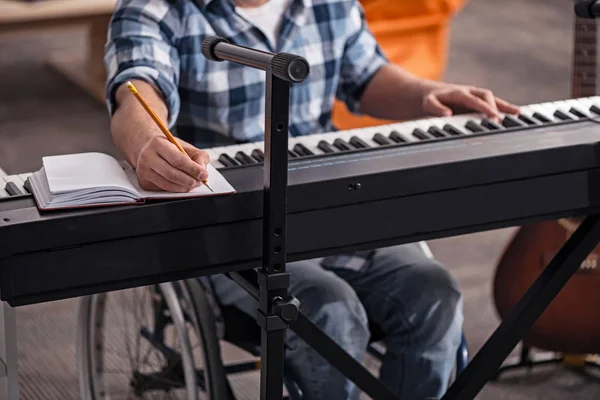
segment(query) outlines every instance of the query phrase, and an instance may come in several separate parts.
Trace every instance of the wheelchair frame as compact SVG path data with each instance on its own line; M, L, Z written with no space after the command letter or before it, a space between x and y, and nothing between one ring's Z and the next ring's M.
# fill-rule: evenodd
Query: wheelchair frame
M190 389L195 388L208 393L209 398L216 400L232 400L236 398L228 379L229 375L259 370L261 365L260 360L230 363L226 364L220 356L220 340L226 341L256 357L260 357L260 337L227 335L227 321L220 312L223 308L216 301L210 289L198 279L191 279L186 281L166 283L154 286L154 290L159 296L160 300L154 302L154 327L141 327L139 335L167 358L172 365L184 364L184 368L172 368L165 377L162 370L148 376L132 370L131 383L139 393L151 390L167 390L186 386L188 400L196 400L199 396ZM93 380L90 372L96 361L89 353L91 346L98 346L92 339L93 334L90 330L99 307L103 311L102 300L106 293L81 298L77 330L77 356L80 374L79 379L80 392L83 400L100 400L94 396ZM180 340L189 346L185 325L186 321L191 322L202 344L202 352L204 360L204 369L197 369L190 365L191 354L181 354L170 348L163 342L165 326L172 324L176 327ZM284 367L283 380L288 396L284 399L295 400L302 400L303 396L290 369ZM469 354L464 334L456 358L456 376L462 372L468 363ZM376 361L381 362L385 353L383 344L375 341L369 344L368 352ZM428 258L433 258L432 252L424 241L418 244ZM157 383L151 384L155 376L161 376L173 384ZM193 311L183 309L181 299L192 303ZM224 330L219 328L219 323L225 323ZM247 315L248 321L253 318Z

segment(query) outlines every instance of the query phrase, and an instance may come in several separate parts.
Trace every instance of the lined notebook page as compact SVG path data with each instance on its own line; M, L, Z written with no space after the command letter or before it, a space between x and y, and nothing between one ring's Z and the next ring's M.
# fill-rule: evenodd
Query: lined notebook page
M79 191L93 188L97 189L106 188L121 188L133 193L137 190L131 183L124 171L119 162L109 155L93 152L91 153L72 154L64 155L43 157L43 164L46 174L50 191L54 194L58 194L73 191Z

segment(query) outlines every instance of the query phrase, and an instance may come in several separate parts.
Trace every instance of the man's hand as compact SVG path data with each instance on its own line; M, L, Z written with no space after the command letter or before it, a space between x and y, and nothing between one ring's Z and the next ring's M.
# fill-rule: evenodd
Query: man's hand
M208 153L180 140L179 142L190 157L189 158L163 136L153 136L146 144L139 153L136 167L136 171L141 187L147 190L163 190L173 192L187 192L202 184L202 180L209 178L206 169L209 160Z
M470 86L446 84L445 87L435 88L429 91L423 98L423 108L426 113L435 116L450 116L457 113L470 112L479 112L485 114L490 118L497 121L499 117L498 112L512 114L519 114L519 108L515 105L509 103L504 100L497 97L489 90Z
M420 78L392 64L388 64L380 68L367 86L362 97L360 110L364 113L373 117L390 120L405 120L435 116L443 117L466 112L480 112L497 121L499 112L511 114L519 113L518 107L494 96L490 90L464 85L452 84Z
M153 120L130 92L124 83L117 91L116 96L118 107L111 121L111 131L114 143L130 164L135 168L141 187L147 190L162 190L174 192L187 192L200 185L201 181L208 178L206 167L209 161L208 153L198 149L182 140L178 140L190 158L179 151L177 147L166 138ZM168 119L168 109L159 91L146 82L139 80L132 80L137 89L157 115L165 123Z

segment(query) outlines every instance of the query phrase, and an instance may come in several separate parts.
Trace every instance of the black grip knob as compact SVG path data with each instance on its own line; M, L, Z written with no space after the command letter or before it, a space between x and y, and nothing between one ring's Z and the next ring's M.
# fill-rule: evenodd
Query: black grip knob
M201 51L204 56L208 59L214 61L224 61L221 59L215 54L215 48L218 43L229 43L225 38L213 36L209 36L202 41L201 47Z
M294 321L297 316L300 304L298 299L292 296L287 299L289 300L276 299L272 307L272 312L276 315L280 316L284 321L289 322Z
M310 66L306 59L300 56L286 53L279 53L274 56L271 61L271 70L273 75L281 79L291 82L296 82L294 83L302 82L310 75Z

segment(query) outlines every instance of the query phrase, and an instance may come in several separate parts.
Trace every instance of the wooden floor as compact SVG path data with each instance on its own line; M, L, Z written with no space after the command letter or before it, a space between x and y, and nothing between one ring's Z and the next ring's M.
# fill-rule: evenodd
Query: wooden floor
M450 81L486 86L512 102L523 104L562 99L569 96L570 57L572 37L572 2L563 0L472 0L453 24L451 51L446 79ZM110 142L106 109L45 66L44 61L52 51L83 46L84 37L79 30L54 33L30 34L14 37L0 37L0 165L8 173L28 172L39 168L41 156L66 152L103 151L116 154ZM78 400L74 343L77 299L20 308L17 312L22 393L25 400ZM430 244L434 253L457 277L465 297L465 332L472 352L476 352L497 326L498 321L491 296L491 285L495 264L513 230L508 229L433 241ZM514 373L499 382L488 384L478 398L484 400L510 399L515 400L551 400L600 399L600 383L554 366L534 369L529 373ZM240 399L256 399L258 383L255 375L248 375L239 380ZM237 357L238 352L228 350L228 356Z

